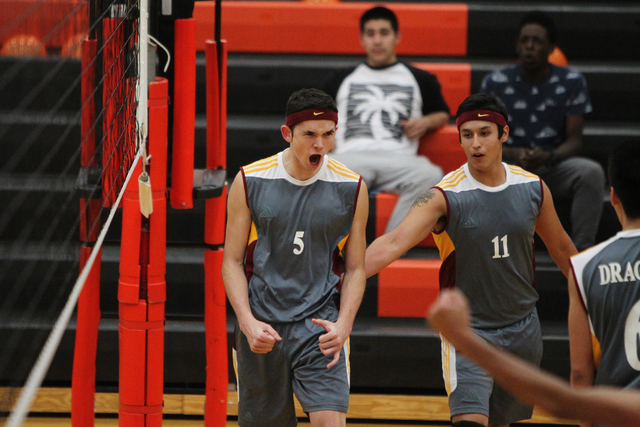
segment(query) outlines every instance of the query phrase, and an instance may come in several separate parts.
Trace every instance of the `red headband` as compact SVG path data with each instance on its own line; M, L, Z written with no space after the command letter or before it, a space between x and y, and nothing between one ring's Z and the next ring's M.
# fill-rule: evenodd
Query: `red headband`
M322 109L308 109L291 114L287 116L285 122L286 126L290 127L301 122L309 120L330 120L334 121L337 126L338 120L338 114L332 110Z
M487 121L495 123L501 127L503 127L507 125L505 118L500 114L496 112L488 110L473 110L462 113L456 120L456 125L459 130L462 124L468 121L477 120Z

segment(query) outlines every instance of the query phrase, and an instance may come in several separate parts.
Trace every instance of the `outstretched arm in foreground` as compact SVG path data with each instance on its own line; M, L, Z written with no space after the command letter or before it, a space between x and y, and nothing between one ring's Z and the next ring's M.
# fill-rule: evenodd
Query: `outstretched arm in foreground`
M339 359L340 352L351 332L354 320L364 294L366 283L366 277L364 267L364 259L366 247L366 224L368 216L368 190L363 180L361 185L351 230L343 251L345 260L345 272L341 288L339 317L335 323L329 321L325 319L312 319L313 323L322 326L328 332L320 336L319 341L320 348L325 356L333 355L333 360L327 365L327 369L335 365Z
M226 293L237 317L240 328L247 338L252 351L256 353L267 353L272 350L276 340L280 341L281 337L271 326L256 319L253 315L249 304L248 289L248 284L244 269L244 258L251 225L251 214L246 202L242 172L238 172L228 196L228 217L222 268L222 274Z
M540 406L555 416L623 427L637 427L640 423L640 392L606 387L595 387L587 389L572 389L566 382L555 376L544 372L524 361L490 345L475 334L470 326L470 313L467 301L459 290L444 290L431 308L428 317L430 325L452 343L456 350L484 368L499 384L518 398L530 404Z

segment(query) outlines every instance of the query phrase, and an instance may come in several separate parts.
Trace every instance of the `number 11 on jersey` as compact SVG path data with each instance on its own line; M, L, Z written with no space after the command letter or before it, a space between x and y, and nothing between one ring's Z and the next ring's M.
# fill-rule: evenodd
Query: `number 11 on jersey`
M494 254L492 258L496 259L497 258L504 258L509 257L508 244L508 235L506 235L501 238L497 235L492 241L494 248ZM499 244L502 240L502 256L500 253L500 246Z

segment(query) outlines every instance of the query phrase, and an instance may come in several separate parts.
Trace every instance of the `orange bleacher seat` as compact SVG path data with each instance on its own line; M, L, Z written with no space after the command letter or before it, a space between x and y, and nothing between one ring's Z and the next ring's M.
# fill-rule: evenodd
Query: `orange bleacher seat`
M441 264L441 260L431 260L401 259L392 263L378 273L378 316L385 317L424 317L429 307L437 298L439 294L439 271Z
M8 39L2 44L2 48L0 50L0 55L13 56L46 56L46 49L43 43L39 39L39 38L33 35L19 34Z
M360 42L359 21L361 14L376 3L321 3L266 1L223 1L221 7L221 37L226 40L229 52L333 54L365 54ZM420 55L465 56L467 51L468 9L467 4L437 4L409 3L405 4L394 4L392 7L401 23L402 39L396 50L399 55ZM201 1L195 3L193 16L196 21L196 46L198 50L204 50L206 40L214 38L215 24L215 2Z

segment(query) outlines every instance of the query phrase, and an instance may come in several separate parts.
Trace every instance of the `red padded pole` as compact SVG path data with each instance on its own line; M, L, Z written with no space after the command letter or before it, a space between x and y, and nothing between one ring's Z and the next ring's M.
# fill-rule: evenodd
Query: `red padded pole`
M81 167L96 166L98 162L95 156L95 134L94 130L95 122L95 104L93 95L95 88L95 60L97 48L97 40L84 39L82 43L81 67L83 71L81 85Z
M206 165L207 169L213 169L219 167L220 124L220 93L219 76L217 54L218 45L213 40L206 40L205 45L206 79L206 122L207 126L206 141L206 150L207 154Z
M75 427L93 426L95 419L95 381L97 344L100 316L100 272L101 252L99 252L87 278L78 300L76 335L72 374L71 425ZM95 72L96 40L85 39L82 43L81 65L83 72L81 84L81 167L97 166L95 151L95 134L92 127L95 122L95 106L93 100L95 84ZM90 243L96 241L100 225L99 214L102 200L80 198L80 240L85 242L80 251L80 271L84 268L92 250Z
M71 418L73 427L93 426L95 419L94 409L95 405L95 381L96 365L95 367L100 316L100 265L101 253L99 253L94 263L79 297L77 312L76 341L74 349L74 357L72 379ZM80 270L84 267L92 251L92 247L83 246L80 253Z
M195 19L176 19L175 24L175 42L173 110L173 140L171 190L170 194L171 206L176 209L189 209L193 207L193 180L194 158L195 108L196 76Z
M223 254L223 250L206 250L205 255L205 330L207 366L205 412L205 426L215 427L224 426L226 422L227 405L228 375L227 334L226 325L226 296L221 271Z
M120 377L119 382L119 426L124 427L160 427L162 423L162 409L164 353L164 306L166 291L165 275L166 269L166 181L168 94L168 81L157 77L155 82L149 85L149 134L148 145L151 158L149 169L152 190L153 212L147 220L141 215L138 197L138 180L130 180L123 199L123 228L121 254L119 294ZM142 170L140 166L133 176L138 177Z
M215 41L207 40L205 49L206 71L206 95L207 117L207 160L206 165L208 169L215 169L226 166L226 42L222 40L219 46ZM222 62L218 65L218 49L222 50L221 54Z
M226 41L222 40L219 45L210 39L206 44L205 56L206 60L207 110L207 169L226 168L226 142L227 80L227 46ZM224 243L224 232L226 213L226 187L223 196L206 201L205 226L205 234L204 239L207 244L220 245ZM220 64L218 60L218 48L220 51Z

